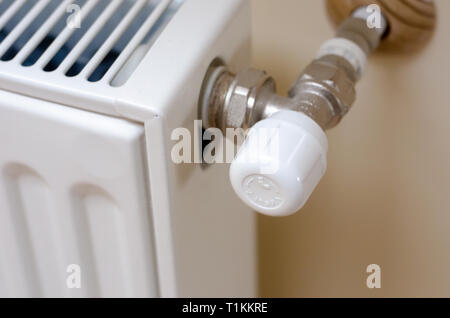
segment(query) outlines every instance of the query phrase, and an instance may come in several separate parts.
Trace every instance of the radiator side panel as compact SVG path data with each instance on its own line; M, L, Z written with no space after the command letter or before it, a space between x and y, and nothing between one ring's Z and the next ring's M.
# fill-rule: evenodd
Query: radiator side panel
M194 120L198 119L198 100L203 79L210 63L219 56L234 71L250 66L250 5L248 1L226 0L211 1L187 1L159 39L158 45L146 56L141 66L123 88L134 97L136 103L145 96L151 96L151 105L159 115L146 122L151 186L155 226L156 249L162 296L207 297L253 297L257 295L257 276L256 215L236 197L229 181L227 164L216 164L204 170L199 163L175 164L171 158L172 147L179 141L171 140L172 132L178 128L188 129L191 137L191 143L202 134L194 126ZM164 60L168 63L151 63L152 60ZM197 12L196 19L192 19L193 12ZM156 147L161 152L152 152ZM180 32L184 25L186 32ZM145 74L156 74L149 77Z

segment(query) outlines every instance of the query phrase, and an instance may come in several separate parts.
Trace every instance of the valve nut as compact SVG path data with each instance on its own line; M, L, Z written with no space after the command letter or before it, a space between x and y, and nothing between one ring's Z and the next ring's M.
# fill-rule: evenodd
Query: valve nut
M349 69L341 66L347 61L339 57L333 57L331 60L329 55L313 61L305 70L301 76L297 80L289 92L289 96L295 99L299 105L312 103L318 107L325 106L322 104L328 105L332 113L335 120L327 124L325 128L330 128L336 125L340 120L349 110L356 98L355 86L355 82L349 75ZM312 97L315 100L311 101Z
M258 105L258 98L262 97L261 91L266 90L273 93L275 90L274 80L263 71L252 69L248 69L237 74L228 91L224 107L222 123L223 123L222 130L228 127L235 128L242 128L246 130L255 122L260 119L254 119L257 111L255 109Z

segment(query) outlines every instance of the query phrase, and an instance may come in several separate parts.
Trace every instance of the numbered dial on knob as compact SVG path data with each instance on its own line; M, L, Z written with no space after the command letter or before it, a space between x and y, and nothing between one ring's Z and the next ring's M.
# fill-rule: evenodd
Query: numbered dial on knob
M239 197L248 205L260 213L272 216L286 216L294 213L301 209L306 202L324 174L326 169L326 157L328 146L327 139L322 129L310 118L303 113L287 110L283 110L266 119L259 122L251 128L245 141L230 168L230 177L233 188Z

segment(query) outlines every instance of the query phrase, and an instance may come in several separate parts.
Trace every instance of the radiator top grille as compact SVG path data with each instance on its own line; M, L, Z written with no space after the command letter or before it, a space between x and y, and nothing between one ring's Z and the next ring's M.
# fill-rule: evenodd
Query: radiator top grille
M43 72L59 73L67 77L79 77L89 82L103 82L110 86L120 86L126 82L139 63L185 0L21 0L2 0L0 4L0 63L16 62L22 67L37 68Z

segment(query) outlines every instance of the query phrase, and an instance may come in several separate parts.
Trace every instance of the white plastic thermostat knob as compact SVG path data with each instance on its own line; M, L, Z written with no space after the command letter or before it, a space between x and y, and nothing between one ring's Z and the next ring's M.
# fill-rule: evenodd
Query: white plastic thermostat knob
M230 178L234 190L243 201L255 210L263 214L273 216L285 216L290 215L302 208L326 171L326 159L328 144L325 133L316 122L304 114L299 112L284 110L278 112L268 119L260 121L251 128L245 141L230 168Z

